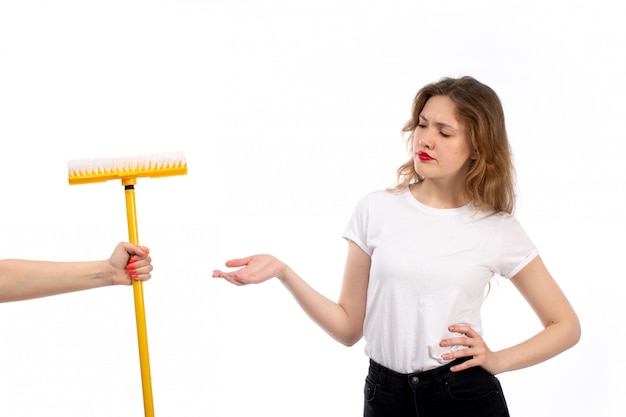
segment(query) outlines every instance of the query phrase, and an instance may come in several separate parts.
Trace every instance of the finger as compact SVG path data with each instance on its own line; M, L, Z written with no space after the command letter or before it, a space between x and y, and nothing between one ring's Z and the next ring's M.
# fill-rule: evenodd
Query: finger
M126 268L132 279L137 280L143 281L147 280L151 277L151 273L154 267L150 264L140 266L136 263L129 263Z
M467 325L461 324L454 324L456 325L452 325L448 328L450 332L461 333L467 335L471 337L475 337L478 333L471 327Z
M144 273L140 274L136 274L130 276L134 280L143 282L148 280L151 278L151 274L149 273Z
M137 276L143 274L148 274L153 270L153 266L150 264L143 265L139 265L136 263L128 263L125 268L130 275L133 280Z
M476 351L470 348L465 348L452 352L448 352L441 355L441 359L448 361L452 361L463 358L470 358L462 364L469 363L465 366L460 369L465 369L476 366L480 366L480 354Z
M130 265L134 265L135 268L138 269L143 267L150 266L152 261L151 257L149 255L145 255L143 258L133 257L129 260L128 264Z
M144 246L140 246L127 242L120 242L119 245L120 246L130 255L128 256L132 256L134 255L142 257L149 253L149 249L148 248Z
M450 370L453 372L459 372L474 367L479 366L479 365L476 360L472 359L470 359L462 363L451 367Z
M153 267L151 263L152 259L149 255L145 255L141 258L134 256L129 258L125 267L128 270L145 270L149 272Z
M149 250L143 248L138 246L134 246L132 252L128 250L128 253L131 259L133 259L137 261L149 258Z
M246 285L234 275L233 274L225 273L226 274L222 274L221 277L230 283L237 286L241 286Z
M139 267L135 267L134 269L137 274L140 274L149 273L153 270L153 266L150 264L149 264Z
M467 346L466 339L467 338L461 337L457 337L455 338L443 339L440 343L441 348L442 347L453 346Z
M228 278L230 274L228 272L224 272L219 270L214 270L212 276L215 278L221 278L226 279Z
M251 257L244 257L246 258L233 259L226 262L225 265L230 268L237 267L245 266L246 265L250 262Z
M139 276L139 274L135 268L135 266L134 265L129 263L126 267L127 272L131 280L137 280Z

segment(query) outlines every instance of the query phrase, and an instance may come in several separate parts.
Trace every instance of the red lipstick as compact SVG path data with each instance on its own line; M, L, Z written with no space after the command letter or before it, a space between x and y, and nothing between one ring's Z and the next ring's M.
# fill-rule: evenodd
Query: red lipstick
M418 153L417 154L419 159L423 161L434 160L428 153L422 151L418 151Z

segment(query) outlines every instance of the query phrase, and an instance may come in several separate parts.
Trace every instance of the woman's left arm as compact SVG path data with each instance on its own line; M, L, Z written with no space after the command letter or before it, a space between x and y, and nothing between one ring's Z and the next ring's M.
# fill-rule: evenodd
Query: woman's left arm
M536 257L510 280L526 300L537 315L543 325L544 329L533 337L517 345L495 352L490 350L480 335L471 328L462 324L455 324L450 327L450 331L464 333L462 337L446 339L441 342L442 346L462 345L469 347L447 355L443 359L453 359L459 357L473 356L473 358L453 368L452 371L460 371L473 366L480 366L494 375L500 373L532 366L551 358L572 347L579 341L581 333L580 323L574 310L566 297L547 269L540 257Z

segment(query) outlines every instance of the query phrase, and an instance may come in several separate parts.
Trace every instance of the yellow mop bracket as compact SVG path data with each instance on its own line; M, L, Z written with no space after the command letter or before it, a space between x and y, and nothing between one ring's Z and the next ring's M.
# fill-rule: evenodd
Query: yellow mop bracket
M136 157L74 160L68 164L69 178L69 185L102 182L114 179L119 179L124 187L128 228L129 242L138 245L139 243L135 195L135 186L138 177L159 177L181 175L187 175L187 165L183 153L168 153L144 155ZM145 417L154 417L154 410L149 355L146 320L142 282L132 279L139 352L139 354Z

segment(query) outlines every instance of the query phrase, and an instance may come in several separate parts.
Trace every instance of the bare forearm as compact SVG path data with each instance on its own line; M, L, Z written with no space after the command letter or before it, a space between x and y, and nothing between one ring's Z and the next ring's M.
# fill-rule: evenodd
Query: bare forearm
M106 261L78 262L51 262L10 259L0 261L0 302L17 301L54 295L69 292L73 292L110 285L112 276L106 267Z
M580 327L577 318L573 317L570 321L556 323L548 326L538 334L522 343L500 351L495 352L497 358L498 368L495 373L505 372L532 366L547 360L559 354L575 345L580 338Z
M369 258L358 248L360 255L368 262L362 262L360 267L353 267L349 255L342 289L339 302L335 303L312 288L286 264L273 256L265 254L251 256L229 260L225 263L228 268L240 268L230 272L214 269L212 276L216 278L222 278L235 285L242 285L257 284L275 278L279 279L296 300L307 315L331 336L338 341L349 346L357 342L362 336L366 300L367 274L369 267Z
M362 337L362 325L351 318L347 311L340 305L324 296L315 290L293 271L287 266L285 270L279 279L287 289L293 296L303 310L309 317L332 337L341 343L350 346L356 343Z

